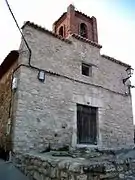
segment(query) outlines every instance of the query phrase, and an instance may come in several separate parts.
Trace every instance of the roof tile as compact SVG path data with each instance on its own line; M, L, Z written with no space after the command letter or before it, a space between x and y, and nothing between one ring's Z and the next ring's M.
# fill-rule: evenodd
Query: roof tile
M123 62L121 62L121 61L109 56L103 54L102 56L101 54L102 57L114 62L118 64L122 65L126 67L132 67L130 65Z
M90 45L94 46L98 48L102 48L102 46L97 43L83 37L77 34L72 34L71 36L75 37L75 38L87 43L92 44Z
M28 21L27 22L26 21L22 27L23 28L27 25L32 26L32 27L41 31L43 31L61 40L65 42L70 44L72 42L70 40L66 39L61 36L57 34L52 32L52 31L47 30L47 29L32 22Z

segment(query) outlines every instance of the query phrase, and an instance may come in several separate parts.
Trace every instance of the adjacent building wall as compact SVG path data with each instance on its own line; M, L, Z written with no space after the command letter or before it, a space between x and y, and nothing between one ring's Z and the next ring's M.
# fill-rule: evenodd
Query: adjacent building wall
M24 31L25 35L32 50L32 55L31 64L47 71L44 84L37 79L38 71L27 67L21 67L17 93L18 97L14 131L14 150L28 151L31 150L44 151L48 146L53 149L57 149L64 146L76 146L76 135L77 129L76 124L77 120L76 115L76 103L98 107L98 147L105 148L118 148L133 145L133 124L131 95L125 96L126 86L123 85L122 80L126 76L125 67L101 57L99 49L87 43L82 42L72 37L70 38L73 43L69 44L41 31L35 29L29 26L25 26ZM93 64L93 72L92 77L86 77L81 74L81 66L82 62ZM19 61L24 63L28 63L28 57L22 42L21 48L22 52Z
M17 64L15 61L13 64L8 70L0 79L0 148L4 149L5 150L10 150L11 148L11 134L8 134L7 129L8 123L10 123L10 116L11 100L11 89L12 75L13 71L17 65Z

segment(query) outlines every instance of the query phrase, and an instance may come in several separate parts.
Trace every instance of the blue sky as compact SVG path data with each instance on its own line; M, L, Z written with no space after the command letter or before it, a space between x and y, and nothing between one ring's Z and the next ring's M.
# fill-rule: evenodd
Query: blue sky
M135 69L135 44L134 46L135 40L135 0L56 0L51 0L47 1L43 0L8 0L17 19L20 26L22 26L24 21L30 20L46 28L51 30L52 24L66 9L69 4L73 3L78 10L81 11L90 16L95 16L97 19L99 39L99 42L103 47L101 51L102 54L106 54L129 64ZM17 29L13 20L6 6L5 0L0 0L0 20L1 26L0 33L0 43L1 47L0 56L0 63L2 62L8 53L12 50L19 48L20 40L20 34ZM135 89L132 90L133 98L133 106L135 107ZM132 79L132 84L135 84L135 74ZM134 109L134 118L135 116L135 108Z
M107 8L111 15L112 14L117 14L119 19L119 17L121 17L125 18L125 20L133 21L135 17L135 0L101 0L101 1L104 5L104 6L106 9L107 11Z
M134 21L135 17L135 0L119 0L118 2L115 0L114 4L116 4L117 2L118 6L118 10L120 10L120 15L125 17L126 19L130 21Z
M125 17L131 17L131 19L134 15L135 17L135 0L112 0L111 2L110 0L110 5L111 5L117 9L119 11L120 11L121 14L125 14Z

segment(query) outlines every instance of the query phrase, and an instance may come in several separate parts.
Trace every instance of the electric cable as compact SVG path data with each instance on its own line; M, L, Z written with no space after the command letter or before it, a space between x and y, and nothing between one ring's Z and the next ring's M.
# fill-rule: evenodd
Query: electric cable
M18 29L21 34L24 41L29 51L29 66L30 64L31 56L32 52L24 36L24 35L21 30L15 17L15 15L14 15L12 10L7 0L5 0L5 1L10 12L15 22Z

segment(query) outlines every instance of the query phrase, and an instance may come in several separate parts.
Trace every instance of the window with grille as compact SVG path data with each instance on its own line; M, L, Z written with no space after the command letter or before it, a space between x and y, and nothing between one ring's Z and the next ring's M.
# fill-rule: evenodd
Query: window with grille
M97 109L96 107L92 107L83 105L77 104L77 144L87 144L96 145L97 143Z

